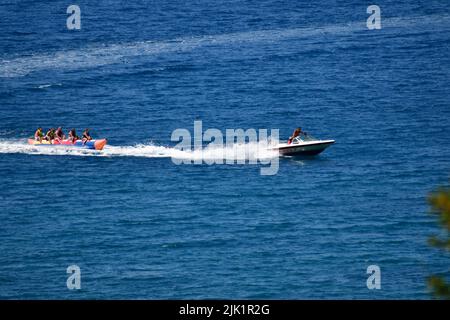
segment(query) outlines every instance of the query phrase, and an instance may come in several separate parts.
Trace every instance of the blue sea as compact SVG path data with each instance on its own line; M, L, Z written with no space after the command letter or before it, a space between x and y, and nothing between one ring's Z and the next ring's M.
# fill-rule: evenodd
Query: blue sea
M115 1L1 1L0 10L0 299L432 299L425 280L432 274L449 275L449 255L426 244L429 237L441 232L426 199L430 192L450 182L450 3L446 0L418 1L279 1L275 0ZM176 164L176 157L195 158L195 152L178 150L171 136L175 129L194 130L194 121L202 121L203 129L279 129L280 141L286 140L296 126L321 139L333 139L337 142L315 158L276 157L280 165L275 175L261 175L262 163ZM39 126L82 130L89 126L94 137L109 139L104 151L27 145L27 140ZM367 29L367 6L375 4L381 8L381 29ZM70 3L80 7L81 30L68 30L66 23ZM81 289L69 290L67 268L73 264L81 269ZM368 266L379 266L381 289L367 289ZM243 151L237 144L205 150L210 156ZM258 144L246 143L252 151Z

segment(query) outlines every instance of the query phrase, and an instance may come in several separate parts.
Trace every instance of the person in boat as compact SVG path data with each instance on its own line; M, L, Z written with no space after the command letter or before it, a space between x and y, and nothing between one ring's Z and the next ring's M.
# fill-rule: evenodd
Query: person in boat
M75 129L72 129L69 131L69 135L68 139L74 144L79 138L76 133Z
M42 129L41 127L40 127L35 131L34 138L35 140L41 142L41 144L44 136L43 134Z
M91 130L88 128L86 128L83 133L82 138L83 146L87 142L91 140L92 140L92 136L91 138L89 131Z
M65 139L65 136L63 132L61 127L58 127L56 131L55 132L55 139L59 141L59 142Z
M55 129L53 128L52 128L48 130L44 138L45 140L50 142L51 144L52 142L55 138L56 137L55 133Z
M301 134L305 132L302 132L301 128L299 127L300 128L296 128L293 133L291 137L290 136L287 143L290 144L291 144L294 139L295 138Z

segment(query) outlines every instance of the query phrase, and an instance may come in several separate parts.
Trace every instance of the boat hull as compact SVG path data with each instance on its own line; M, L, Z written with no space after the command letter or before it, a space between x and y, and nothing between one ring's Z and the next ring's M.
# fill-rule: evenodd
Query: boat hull
M50 146L61 145L70 146L88 149L98 150L102 150L107 143L107 139L99 139L88 141L85 143L82 142L82 140L76 140L74 144L71 140L63 140L59 141L57 140L53 140L51 144L49 141L44 140L41 142L30 138L29 140L28 138L28 144L33 145L45 145Z
M283 144L274 149L279 151L280 155L287 156L311 156L318 155L335 142L334 140L323 140L325 141L310 142L298 144Z

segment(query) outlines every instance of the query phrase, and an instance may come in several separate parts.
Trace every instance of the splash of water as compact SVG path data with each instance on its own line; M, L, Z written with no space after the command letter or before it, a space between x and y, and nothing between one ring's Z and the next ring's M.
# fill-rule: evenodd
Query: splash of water
M55 145L51 146L47 145L29 145L25 140L0 140L0 154L24 154L35 155L58 156L80 156L103 157L134 157L157 158L169 158L189 160L195 161L196 160L212 161L217 160L233 160L240 161L270 159L278 156L278 152L271 149L276 143L264 141L241 144L236 143L231 145L221 146L212 144L198 150L181 150L176 148L156 145L151 143L147 144L138 144L130 146L121 146L107 145L102 151L86 149L68 146Z

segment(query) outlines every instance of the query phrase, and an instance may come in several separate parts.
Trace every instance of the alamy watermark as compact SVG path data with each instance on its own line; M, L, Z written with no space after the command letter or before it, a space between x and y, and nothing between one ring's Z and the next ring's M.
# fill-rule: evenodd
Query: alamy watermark
M365 272L370 275L367 280L366 282L367 288L371 290L376 289L381 289L381 271L379 266L377 265L371 265L367 267L367 271Z
M77 265L69 265L66 271L68 275L69 273L70 275L66 281L66 285L69 290L80 289L81 289L81 270L79 266Z
M367 7L367 14L371 14L368 18L366 22L367 28L370 30L377 29L381 29L381 10L379 6L377 5L371 5Z
M66 13L71 15L66 19L66 25L69 30L80 30L81 28L81 11L79 6L77 5L71 5L67 8Z
M226 129L224 134L220 129L210 128L203 132L203 125L202 121L194 121L194 129L193 134L187 129L183 128L179 128L173 131L171 137L171 142L178 142L175 148L181 152L178 156L172 157L172 162L178 165L183 164L206 164L210 165L217 164L254 164L269 165L260 169L261 175L274 175L278 172L279 166L278 152L273 149L273 143L278 142L279 136L279 129L271 129L269 134L268 129L261 129L257 130L252 128L246 130L242 129Z

